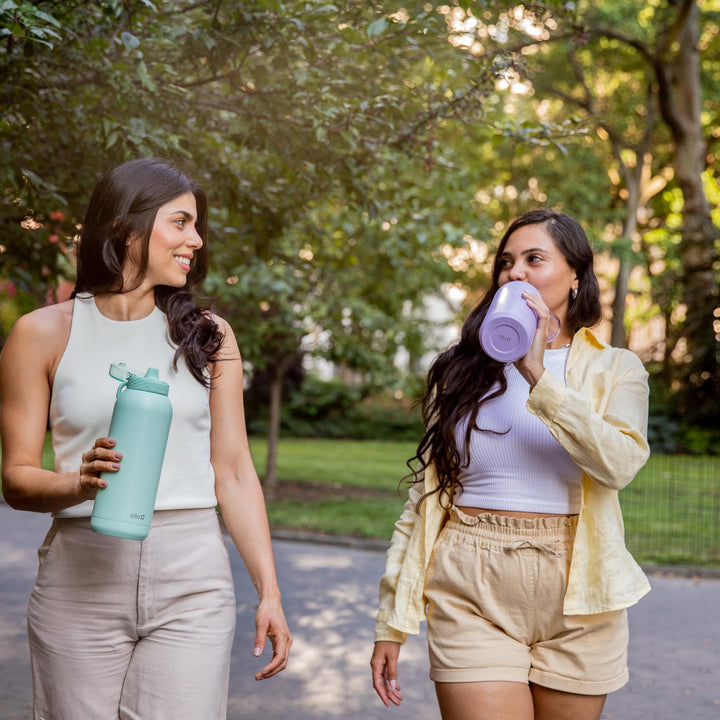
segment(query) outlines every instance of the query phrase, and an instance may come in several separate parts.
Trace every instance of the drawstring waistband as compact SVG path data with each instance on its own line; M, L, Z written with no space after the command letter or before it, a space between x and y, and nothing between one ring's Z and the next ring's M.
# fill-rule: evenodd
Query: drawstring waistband
M452 506L445 526L447 530L458 533L462 537L487 544L497 550L509 552L525 548L532 548L559 557L572 546L577 525L577 516L544 516L533 518L523 518L491 513L483 513L476 516L471 516Z
M525 548L530 548L539 550L539 551L548 553L556 557L561 557L563 553L541 542L537 542L529 539L526 539L517 541L505 546L504 549L507 552L513 551Z

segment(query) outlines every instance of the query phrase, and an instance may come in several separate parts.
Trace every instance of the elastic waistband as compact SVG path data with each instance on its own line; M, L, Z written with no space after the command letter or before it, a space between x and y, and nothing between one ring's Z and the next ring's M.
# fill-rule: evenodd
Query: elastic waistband
M485 513L475 516L469 515L451 505L449 516L445 527L459 531L466 535L500 541L515 539L520 536L530 539L543 540L557 540L574 538L578 520L577 516L549 516L534 518L521 518L491 513Z

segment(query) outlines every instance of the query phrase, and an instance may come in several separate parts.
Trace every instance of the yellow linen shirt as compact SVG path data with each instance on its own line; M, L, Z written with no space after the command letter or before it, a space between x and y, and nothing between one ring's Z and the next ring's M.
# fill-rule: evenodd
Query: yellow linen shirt
M623 522L617 492L628 485L650 456L646 438L648 407L648 376L639 358L630 351L605 345L588 328L582 328L573 339L565 372L566 386L546 370L530 393L526 408L542 420L583 472L583 492L563 609L565 614L593 614L625 608L635 603L651 589L647 578L625 547ZM430 495L418 506L419 497L439 486L434 466L426 468L423 482L412 486L402 513L396 524L386 556L385 572L380 583L380 600L374 639L404 642L408 634L418 634L420 621L425 619L424 578L434 545L448 513L437 492Z

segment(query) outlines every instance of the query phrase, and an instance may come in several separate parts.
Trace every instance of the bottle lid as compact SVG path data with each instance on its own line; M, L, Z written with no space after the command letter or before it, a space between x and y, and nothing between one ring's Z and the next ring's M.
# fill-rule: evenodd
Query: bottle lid
M122 382L121 386L118 390L118 395L124 388L152 392L167 396L169 393L169 384L159 379L159 371L155 368L149 368L143 377L141 372L128 367L125 363L113 363L110 367L109 373L111 377Z
M124 382L132 375L139 375L139 372L130 368L124 363L112 363L109 370L109 375L115 379Z
M149 368L144 377L133 374L128 378L127 385L127 389L132 389L150 392L167 396L169 393L169 384L159 379L159 371L155 368Z

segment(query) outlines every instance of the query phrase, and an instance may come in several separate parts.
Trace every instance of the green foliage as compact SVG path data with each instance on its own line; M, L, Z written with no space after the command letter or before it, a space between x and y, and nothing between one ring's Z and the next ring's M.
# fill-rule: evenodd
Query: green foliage
M422 421L417 408L411 407L407 401L399 401L389 396L375 395L366 397L363 388L350 386L338 380L325 381L308 374L300 386L289 392L282 409L281 426L284 436L296 437L372 439L379 440L390 438L395 441L405 440L417 442L422 434ZM248 427L253 434L266 432L267 412L253 414L248 420Z
M713 456L720 455L720 428L714 424L700 425L693 423L693 418L677 411L678 400L676 394L672 392L663 377L661 369L650 366L650 403L648 425L648 440L653 453L701 456Z
M672 417L666 414L656 414L651 412L648 421L648 442L653 453L673 453L677 451L678 447L680 427L680 423Z
M355 408L349 419L348 431L345 437L361 439L388 439L418 443L422 436L424 427L419 409L409 405L407 401L400 402L386 397L373 396Z
M305 422L311 425L316 422L331 422L341 420L362 398L362 391L338 380L324 381L309 375L301 386L293 392L285 405L285 409L290 417L296 422Z
M55 17L29 2L15 2L11 0L1 0L0 5L0 40L10 39L15 43L37 44L52 48L55 43L61 39L61 24Z
M469 188L480 181L466 147L494 134L493 121L482 121L495 77L504 71L501 48L490 57L470 57L448 42L447 8L414 1L391 13L382 2L350 2L340 5L298 2L193 4L137 1L46 5L42 16L28 3L4 3L6 35L0 37L0 100L5 111L0 126L0 223L5 246L0 273L19 283L21 271L31 274L26 284L43 289L59 277L60 247L69 247L90 188L101 169L137 155L160 155L181 164L201 180L210 193L213 273L208 289L219 297L218 307L235 328L245 357L253 366L283 366L308 332L322 331L326 355L387 384L387 369L401 344L417 356L422 352L425 323L421 297L446 282L462 281L462 273L447 266L448 249L463 249L469 237L483 240L493 218L476 213ZM58 244L48 244L50 215L58 211L68 217ZM44 44L32 40L53 28L58 37ZM19 224L29 218L37 229L31 232ZM489 12L512 4L500 2L485 7ZM470 126L473 130L465 141L457 134Z
M691 426L686 426L681 428L679 435L678 442L681 449L685 452L694 455L710 455L715 456L720 455L720 429L714 428Z
M474 298L487 282L487 255L510 217L543 203L572 213L582 221L600 251L607 247L647 267L655 303L642 317L662 312L668 322L668 351L683 340L681 232L685 204L674 173L669 130L652 119L654 85L645 50L662 47L678 11L673 3L613 2L599 3L407 2L400 10L379 1L207 3L135 0L71 3L0 0L0 276L37 306L73 275L72 245L92 183L104 168L138 155L159 155L181 165L201 181L210 195L212 275L207 287L236 331L245 360L255 368L286 369L299 352L313 352L359 372L376 387L394 388L403 381L392 362L401 346L411 354L410 379L422 354L432 350L423 298L449 284L462 286ZM701 9L699 49L708 165L714 164L720 78L716 6L705 3ZM635 243L617 242L627 215L628 177L645 162L650 177ZM684 408L694 412L693 391L704 392L705 413L715 397L713 383L684 364L666 366L666 382L673 373L689 389ZM21 308L5 287L2 303L3 328ZM710 166L706 180L709 200L717 206L715 179ZM711 336L703 362L717 361ZM309 335L319 339L310 349L301 344Z
M643 319L661 314L667 325L667 341L652 351L666 354L665 374L668 384L672 378L676 399L674 412L693 422L719 422L717 397L720 390L720 336L716 331L720 281L717 240L720 234L717 211L713 222L704 208L717 206L718 184L710 180L717 150L706 151L704 138L712 137L720 108L717 90L720 75L717 7L692 3L603 2L574 4L573 22L555 33L541 22L530 28L525 19L508 18L508 38L524 56L515 58L508 74L517 87L531 86L532 92L521 92L506 101L504 110L514 109L519 120L533 126L549 120L555 127L572 120L582 135L564 150L576 160L572 165L582 172L558 177L569 165L556 152L543 152L544 163L536 172L538 188L550 203L575 213L625 266L645 268L650 278L653 305L643 307ZM700 181L704 167L689 159L706 157L704 193ZM695 96L703 105L697 118L684 111L695 106ZM623 325L616 320L613 337L623 337ZM537 168L537 153L527 164ZM692 39L696 24L700 41ZM696 56L700 65L691 73Z

